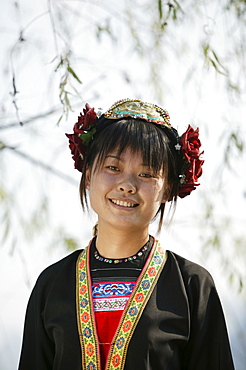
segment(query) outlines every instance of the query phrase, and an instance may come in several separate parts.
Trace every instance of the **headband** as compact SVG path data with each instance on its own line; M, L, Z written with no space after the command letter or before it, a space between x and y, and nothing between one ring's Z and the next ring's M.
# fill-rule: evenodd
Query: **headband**
M202 166L204 161L200 159L203 152L200 152L201 143L199 139L199 128L195 130L189 125L185 133L180 138L176 129L171 126L169 113L164 109L154 104L144 102L138 99L125 99L116 102L102 115L102 108L96 113L94 108L92 108L87 104L78 118L78 122L74 126L74 134L65 134L69 139L69 147L71 151L74 162L74 166L78 171L83 172L84 165L89 146L102 122L106 119L107 120L117 121L124 118L131 118L143 120L157 125L163 129L173 144L175 149L183 162L181 173L179 175L179 189L178 196L182 198L190 194L199 185L198 180L202 173Z
M164 109L156 105L149 103L144 102L138 99L126 99L118 101L114 104L104 113L104 117L108 119L121 119L125 117L128 117L140 119L153 123L159 124L164 126L170 129L172 127L170 123L170 117L168 112Z

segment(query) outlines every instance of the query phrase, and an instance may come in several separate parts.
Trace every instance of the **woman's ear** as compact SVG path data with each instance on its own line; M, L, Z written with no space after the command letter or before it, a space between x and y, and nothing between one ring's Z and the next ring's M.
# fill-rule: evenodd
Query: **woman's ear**
M88 167L86 170L85 177L85 186L88 191L90 189L90 185L91 171Z

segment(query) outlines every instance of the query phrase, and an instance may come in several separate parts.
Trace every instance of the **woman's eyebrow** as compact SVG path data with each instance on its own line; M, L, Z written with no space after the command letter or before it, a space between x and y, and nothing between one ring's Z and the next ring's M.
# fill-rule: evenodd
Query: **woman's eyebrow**
M114 158L120 161L123 161L120 156L114 155L108 155L104 158L106 159L107 158ZM148 165L149 164L144 163L139 164L144 167L152 168Z
M106 158L110 158L108 157L113 158L115 158L119 160L121 160L121 158L119 156L115 155L107 155Z

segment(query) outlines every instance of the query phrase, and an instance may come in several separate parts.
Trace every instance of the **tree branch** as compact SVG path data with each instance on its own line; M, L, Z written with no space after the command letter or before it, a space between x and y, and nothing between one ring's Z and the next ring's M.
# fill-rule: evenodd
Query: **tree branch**
M74 179L60 171L42 162L15 148L16 147L9 146L4 143L0 141L0 150L7 149L11 150L16 154L28 161L34 165L36 165L40 167L44 170L50 173L71 184L76 186L78 185L76 181Z
M22 126L24 126L24 125L32 122L38 119L44 118L52 114L61 110L61 109L60 105L59 107L55 107L45 112L34 116L22 121ZM12 123L2 126L0 126L0 130L10 129L11 128L19 126L21 124L18 122L12 122Z

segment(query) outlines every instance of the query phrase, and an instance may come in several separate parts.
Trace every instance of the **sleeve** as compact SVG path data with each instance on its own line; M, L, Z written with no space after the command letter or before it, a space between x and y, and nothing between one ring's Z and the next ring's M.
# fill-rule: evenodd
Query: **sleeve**
M18 370L25 370L29 369L36 370L51 370L53 366L54 352L54 344L52 340L49 336L45 329L42 317L42 307L44 303L42 301L42 289L38 281L31 294L28 304L26 314L22 347L20 359L19 366Z
M194 274L194 270L187 282L187 291L190 304L190 336L185 356L185 370L234 370L234 368L229 341L225 320L219 297L212 278L206 270L199 266L193 265L192 269L199 269Z
M81 368L81 353L78 333L77 328L76 303L76 262L81 250L77 250L44 270L40 275L31 294L28 304L26 314L22 347L19 364L19 370L52 370L56 369L63 370L70 368L74 370Z

